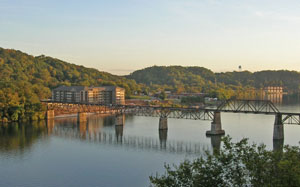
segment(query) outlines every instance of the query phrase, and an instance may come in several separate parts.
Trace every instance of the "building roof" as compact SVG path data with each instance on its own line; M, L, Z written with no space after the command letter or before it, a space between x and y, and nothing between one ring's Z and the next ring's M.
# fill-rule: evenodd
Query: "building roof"
M83 86L68 86L62 85L64 86L60 86L52 90L55 91L78 91L85 90L89 87Z
M101 86L99 87L91 87L94 88L98 88L106 90L110 90L108 91L116 89L121 89L126 90L124 88L116 86Z
M52 90L55 91L74 91L78 92L84 90L92 89L94 88L104 90L111 91L117 89L125 90L125 89L120 87L114 86L108 86L94 87L78 86L68 86L62 85L64 86L60 86Z

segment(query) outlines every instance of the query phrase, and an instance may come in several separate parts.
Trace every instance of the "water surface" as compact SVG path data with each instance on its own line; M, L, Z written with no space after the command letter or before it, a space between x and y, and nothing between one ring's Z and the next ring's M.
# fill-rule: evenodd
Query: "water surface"
M29 124L4 124L0 126L0 186L149 186L149 176L157 173L164 173L164 163L177 164L185 159L193 159L203 154L203 149L210 149L220 146L220 137L206 137L205 133L210 127L210 121L168 119L169 131L158 131L158 118L135 116L126 116L124 126L115 126L115 116L104 116L90 115L87 122L78 124L75 117L56 118L55 120L46 122L36 122ZM222 113L222 126L226 133L232 137L235 142L245 137L251 142L266 144L268 149L273 149L274 144L272 139L273 133L274 116L263 115ZM279 144L297 145L300 140L300 126L292 125L285 125L285 140ZM281 111L300 112L300 105L296 102L278 105Z

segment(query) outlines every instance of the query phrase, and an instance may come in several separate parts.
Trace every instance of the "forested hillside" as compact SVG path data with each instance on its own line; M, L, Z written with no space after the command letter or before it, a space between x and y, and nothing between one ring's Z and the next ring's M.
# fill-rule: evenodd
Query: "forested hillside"
M134 79L138 83L142 83L154 87L162 86L166 89L178 92L186 91L189 92L198 91L209 92L220 88L233 89L233 90L245 88L262 88L266 86L283 86L286 91L295 92L299 90L300 86L300 73L295 71L288 71L284 70L276 71L261 71L252 73L248 71L236 72L214 73L210 70L205 68L199 67L166 66L154 66L139 70L134 72L127 76L127 78Z
M134 80L129 80L123 77L116 76L105 72L101 72L95 69L89 68L68 63L54 58L43 56L35 57L24 53L20 51L0 48L0 119L11 120L15 120L27 118L34 119L43 118L42 107L40 103L40 99L48 99L51 95L51 89L60 85L84 85L88 86L113 85L117 85L126 89L126 94L130 95L132 91L139 90L140 86L136 84Z

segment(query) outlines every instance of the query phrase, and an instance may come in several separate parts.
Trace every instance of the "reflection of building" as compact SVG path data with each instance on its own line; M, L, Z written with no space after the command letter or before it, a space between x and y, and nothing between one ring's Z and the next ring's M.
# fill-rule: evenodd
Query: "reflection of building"
M278 87L268 86L263 89L262 95L263 99L272 101L274 103L282 103L283 96L284 92L283 91L283 87L279 87L278 85Z
M52 100L55 101L61 102L90 103L109 104L113 104L124 105L125 103L125 89L123 88L118 87L114 86L92 87L78 86L61 86L52 90Z
M268 94L282 94L283 92L283 87L277 87L269 86L264 88L264 92Z

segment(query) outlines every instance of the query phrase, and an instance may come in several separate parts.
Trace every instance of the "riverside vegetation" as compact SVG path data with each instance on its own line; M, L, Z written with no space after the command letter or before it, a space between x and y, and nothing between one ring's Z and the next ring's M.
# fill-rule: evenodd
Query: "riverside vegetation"
M218 186L252 186L256 187L267 186L300 186L300 147L296 146L285 146L283 151L267 151L265 145L249 145L247 139L243 139L237 143L233 143L230 137L226 136L223 140L223 148L219 150L215 150L214 153L206 152L206 156L201 157L193 161L186 160L178 166L165 165L166 171L163 175L150 176L151 185L158 187L175 187L179 186L183 187Z
M125 88L126 92L126 97L130 98L134 93L147 95L150 93L169 91L174 93L191 92L201 92L206 93L212 97L216 97L220 99L226 99L234 97L241 98L245 98L254 97L256 94L254 90L268 86L276 86L281 85L285 87L292 93L297 93L300 86L300 73L293 71L264 71L252 73L247 71L237 72L215 73L203 67L159 66L155 66L136 71L127 76L117 76L106 72L102 72L92 68L88 68L68 63L58 59L49 57L43 55L35 57L17 50L7 49L0 48L0 121L36 120L44 118L45 106L41 105L40 99L47 99L51 97L51 89L61 85L71 85L94 86L115 85ZM183 99L183 103L196 100L194 98ZM196 98L197 102L200 99Z

